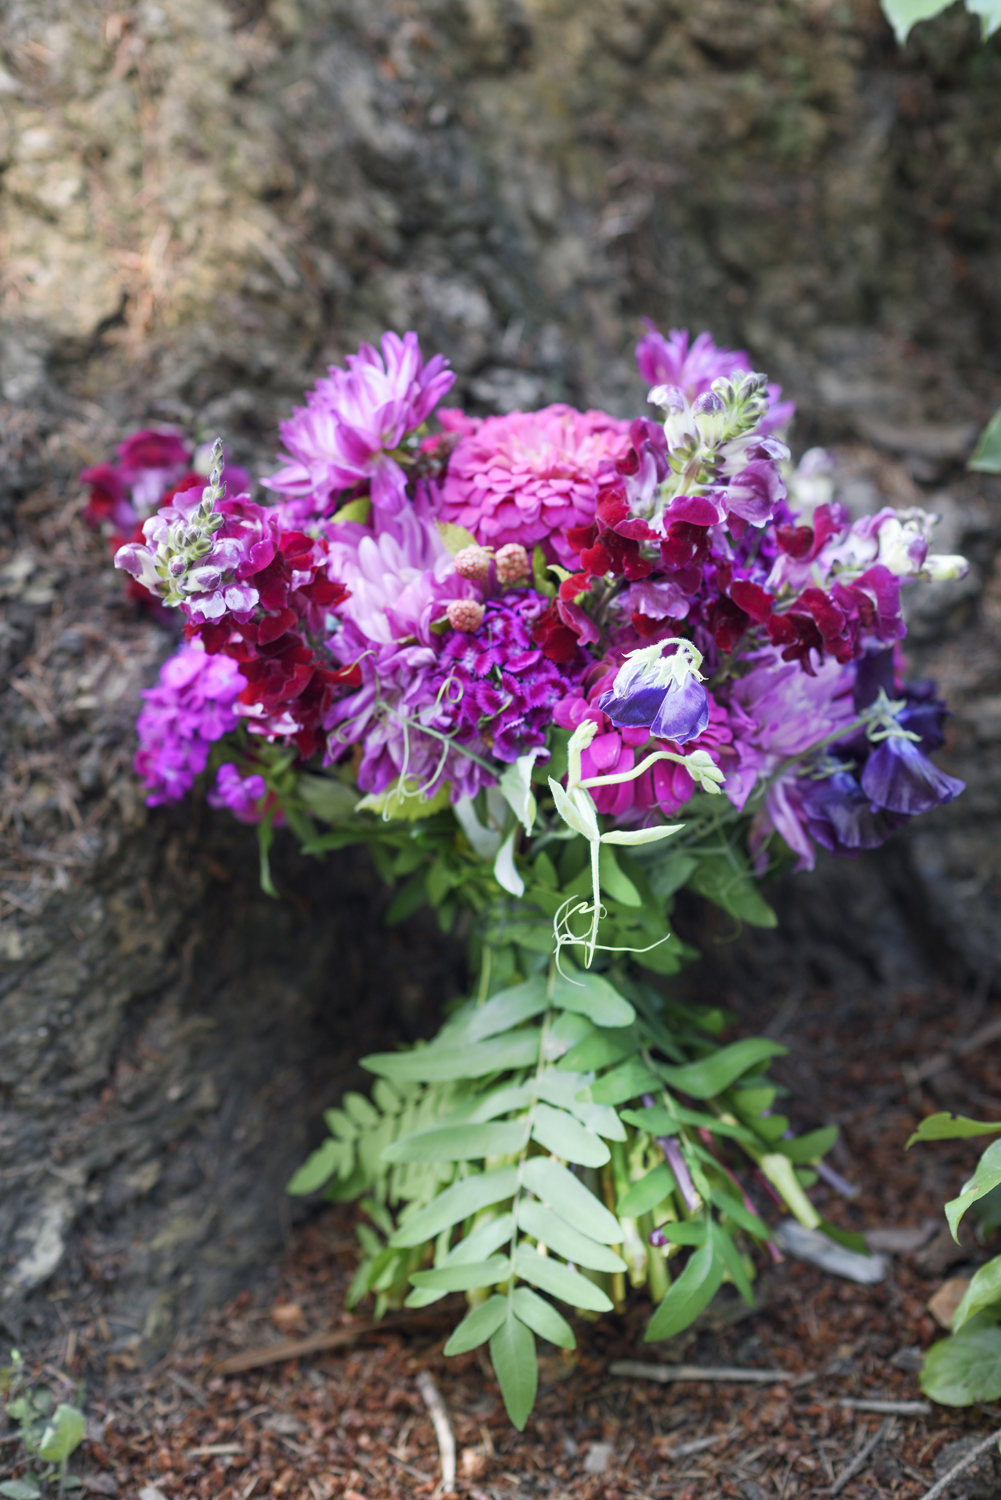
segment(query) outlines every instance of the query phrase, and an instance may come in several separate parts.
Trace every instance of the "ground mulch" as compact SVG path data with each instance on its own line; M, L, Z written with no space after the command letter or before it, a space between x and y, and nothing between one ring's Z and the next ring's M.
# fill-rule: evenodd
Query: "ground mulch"
M224 1378L213 1363L243 1349L367 1322L371 1310L345 1313L343 1299L357 1259L353 1206L324 1209L297 1233L287 1259L144 1373L107 1366L99 1320L73 1329L72 1348L52 1353L48 1369L88 1377L88 1441L73 1465L88 1493L170 1500L191 1496L214 1500L386 1500L434 1495L441 1474L435 1432L414 1380L420 1370L430 1371L448 1407L459 1453L457 1492L470 1500L507 1500L542 1495L573 1500L714 1500L800 1500L822 1496L886 1418L838 1404L845 1399L919 1400L919 1352L943 1334L926 1305L946 1277L965 1273L991 1252L968 1234L959 1248L948 1239L941 1210L979 1154L976 1141L902 1148L918 1118L942 1107L972 1107L991 1119L1001 1113L1001 1046L997 1041L957 1056L957 1050L999 1013L984 1000L930 987L895 997L865 1028L843 1026L829 997L819 994L800 1006L788 1077L813 1076L825 1118L840 1118L845 1130L833 1163L861 1189L850 1201L818 1188L813 1194L823 1214L849 1229L930 1225L925 1246L892 1257L889 1277L877 1286L856 1285L790 1259L770 1270L761 1257L757 1310L750 1314L726 1287L695 1328L663 1345L642 1344L650 1304L637 1292L624 1313L577 1323L577 1351L544 1350L538 1405L522 1435L511 1429L484 1351L446 1360L441 1350L462 1309L439 1303L406 1325L369 1331L350 1346ZM1001 1406L958 1410L935 1407L927 1415L901 1416L841 1493L845 1500L919 1499L955 1457L949 1445L1001 1426ZM779 1369L793 1378L765 1386L680 1382L666 1386L611 1375L608 1365L621 1358ZM17 1472L8 1450L0 1448L0 1478ZM695 1452L684 1448L706 1437L716 1441ZM958 1486L953 1495L992 1493Z

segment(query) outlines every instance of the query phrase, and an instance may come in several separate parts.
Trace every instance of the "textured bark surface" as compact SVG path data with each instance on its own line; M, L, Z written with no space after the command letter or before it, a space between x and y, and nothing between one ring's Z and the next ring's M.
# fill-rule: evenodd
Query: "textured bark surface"
M198 810L147 816L129 772L137 697L172 642L125 603L100 542L83 530L75 474L142 421L179 420L201 439L222 433L239 459L266 473L279 419L323 366L385 327L413 327L459 371L459 399L502 410L559 398L625 413L643 408L630 351L642 313L743 345L801 404L792 442L838 446L856 508L929 503L946 517L938 548L974 557L970 578L915 597L911 639L917 664L940 676L957 711L947 763L970 790L878 857L801 877L780 894L785 927L714 951L710 980L740 970L778 1004L796 983L888 984L993 973L1001 950L995 915L1001 878L1001 573L1001 488L962 470L976 429L1001 400L1001 56L958 11L925 28L900 52L871 0L377 0L174 0L116 6L93 0L9 0L0 19L0 524L2 815L0 978L0 1317L20 1338L56 1319L61 1294L99 1296L122 1359L147 1355L274 1253L289 1215L280 1188L359 1054L376 1041L430 1030L438 1004L461 986L461 960L419 918L403 938L379 932L380 890L361 859L310 867L284 853L282 905L258 894L251 835Z

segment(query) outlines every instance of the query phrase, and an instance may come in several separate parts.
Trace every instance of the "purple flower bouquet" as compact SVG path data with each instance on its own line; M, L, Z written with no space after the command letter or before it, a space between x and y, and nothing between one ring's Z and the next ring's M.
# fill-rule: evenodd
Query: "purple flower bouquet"
M662 1340L689 1325L726 1279L751 1301L755 1247L779 1260L770 1225L778 1211L828 1230L808 1196L835 1130L793 1138L765 1069L784 1048L768 1039L719 1040L730 1018L717 1008L682 1005L661 981L695 956L669 927L673 895L685 885L745 923L773 925L762 882L779 868L812 868L816 845L852 857L963 789L928 758L941 743L945 707L930 685L903 682L901 585L961 575L963 559L929 554L931 515L889 508L853 521L837 499L831 459L814 449L794 469L779 433L793 409L741 353L650 327L637 352L656 416L629 421L564 405L485 418L438 407L454 380L440 356L424 364L415 335L388 335L321 379L282 429L281 467L265 482L273 503L254 503L216 451L207 484L177 435L142 433L119 464L89 472L95 524L139 525L115 559L157 606L181 611L186 639L145 698L136 765L152 805L178 798L207 773L211 802L258 826L264 887L274 827L284 823L313 855L365 842L395 890L387 920L400 922L425 903L468 937L475 984L431 1043L364 1059L376 1079L370 1098L350 1093L326 1115L330 1136L295 1175L289 1191L362 1199L364 1256L350 1299L419 1307L459 1291L470 1304L445 1352L487 1343L512 1421L523 1427L535 1399L535 1336L572 1347L573 1327L554 1303L598 1314L644 1285L656 1306L646 1337Z

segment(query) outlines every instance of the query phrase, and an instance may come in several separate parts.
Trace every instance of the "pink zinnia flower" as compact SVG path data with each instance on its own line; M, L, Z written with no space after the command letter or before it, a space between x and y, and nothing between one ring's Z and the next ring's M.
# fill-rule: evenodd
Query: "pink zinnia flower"
M289 456L282 468L263 483L291 499L311 498L317 513L329 510L331 496L367 480L373 505L389 514L399 512L406 500L406 474L391 454L407 434L419 428L456 379L440 354L424 365L416 334L409 332L402 338L387 332L381 340L382 356L368 343L346 359L347 371L334 365L307 395L307 408L296 408L293 417L279 426Z
M442 490L441 520L464 526L483 545L501 546L518 542L530 552L537 543L547 543L563 565L572 569L577 563L562 534L566 529L588 524L593 520L600 483L630 448L629 424L597 411L580 412L564 404L555 404L534 413L516 413L484 420L475 433L463 437L452 452Z

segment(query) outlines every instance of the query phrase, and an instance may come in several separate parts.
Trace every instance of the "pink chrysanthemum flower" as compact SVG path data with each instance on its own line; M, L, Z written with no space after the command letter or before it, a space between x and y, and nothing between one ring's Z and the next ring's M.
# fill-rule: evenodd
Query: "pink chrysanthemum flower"
M530 551L538 543L547 543L563 566L576 567L576 555L567 547L562 532L592 522L601 478L612 473L613 463L630 450L629 424L597 411L580 412L564 404L555 404L536 412L486 418L475 432L462 438L452 453L443 486L440 519L464 527L483 545L521 544Z
M346 359L347 371L334 365L307 395L307 408L296 408L293 417L279 426L288 456L282 468L262 483L291 500L311 499L316 513L328 511L332 495L368 480L373 505L390 515L401 510L406 500L406 474L391 455L406 435L420 427L456 379L440 354L424 364L416 334L410 331L402 338L387 332L381 340L382 355L367 343Z

